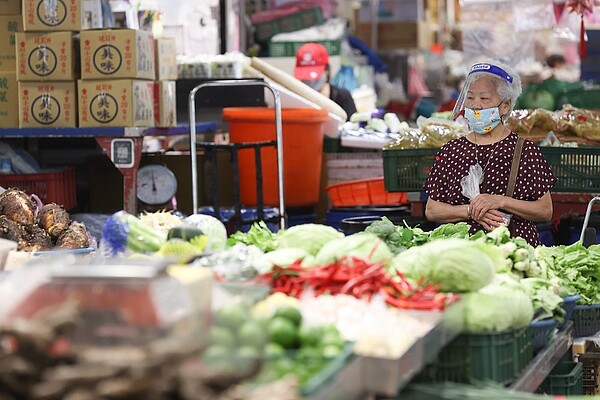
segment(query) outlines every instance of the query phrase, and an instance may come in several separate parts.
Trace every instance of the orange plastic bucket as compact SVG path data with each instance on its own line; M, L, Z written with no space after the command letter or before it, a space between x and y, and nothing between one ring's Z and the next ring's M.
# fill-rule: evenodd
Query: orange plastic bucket
M318 203L322 160L323 130L324 124L328 119L327 110L296 108L282 109L282 122L285 205L295 207L314 205ZM223 119L229 126L230 142L235 143L246 143L275 140L276 136L275 119L275 112L273 108L259 107L244 107L242 108L223 108ZM254 149L239 149L239 160L240 195L242 204L248 206L255 206L257 201L256 190L256 173ZM263 179L263 194L264 204L268 206L278 206L277 156L275 147L264 147L261 151Z

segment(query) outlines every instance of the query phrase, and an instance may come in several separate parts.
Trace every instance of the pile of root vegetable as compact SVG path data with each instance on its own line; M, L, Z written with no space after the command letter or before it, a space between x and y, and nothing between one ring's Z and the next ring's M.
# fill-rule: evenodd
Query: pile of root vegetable
M39 202L33 200L31 196L18 189L11 188L0 194L0 237L17 242L19 251L42 251L56 249L72 249L87 248L89 244L89 239L85 225L77 222L72 222L69 214L62 206L52 203L44 205Z

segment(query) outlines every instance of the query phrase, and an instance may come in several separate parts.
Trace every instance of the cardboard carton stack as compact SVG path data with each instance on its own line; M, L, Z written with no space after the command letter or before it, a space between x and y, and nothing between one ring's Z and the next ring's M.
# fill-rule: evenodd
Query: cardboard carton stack
M156 127L170 127L175 126L177 121L176 108L176 81L178 74L176 55L176 43L174 38L161 38L155 39L156 61L155 103L155 110L154 108Z
M22 25L21 4L20 0L0 0L0 128L16 128L19 126L18 99L18 93L16 73L15 48L16 39L15 36L17 31L22 30Z
M150 32L125 29L117 30L98 30L81 32L81 79L78 84L79 105L80 109L79 120L80 126L132 126L147 127L151 126L168 127L176 125L175 102L176 56L174 39L162 39L154 40Z
M77 33L85 29L98 28L102 23L100 0L77 0L49 2L45 0L22 0L22 22L23 32L16 33L16 72L18 83L19 109L19 127L76 127L78 119L76 81L79 77L79 67L78 44L75 39Z

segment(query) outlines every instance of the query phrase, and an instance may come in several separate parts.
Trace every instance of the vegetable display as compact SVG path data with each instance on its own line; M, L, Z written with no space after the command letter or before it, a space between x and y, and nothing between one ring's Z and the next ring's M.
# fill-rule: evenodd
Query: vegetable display
M481 250L481 246L486 246L476 242L457 239L441 239L434 242L430 242L418 247L414 247L399 254L392 260L392 269L402 273L409 278L417 280L424 276L425 281L440 286L442 291L459 293L475 291L483 287L492 281L495 271L495 266L493 261L486 252Z

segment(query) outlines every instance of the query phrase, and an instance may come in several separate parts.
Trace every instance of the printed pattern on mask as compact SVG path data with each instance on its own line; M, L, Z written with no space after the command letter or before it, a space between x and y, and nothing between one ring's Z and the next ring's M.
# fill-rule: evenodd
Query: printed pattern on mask
M424 185L424 190L431 199L453 205L469 204L469 200L461 194L460 178L468 174L468 167L476 163L475 144L471 142L465 137L460 137L445 144L438 153L429 175ZM526 139L523 146L522 154L513 197L517 199L532 201L537 200L554 186L556 179L538 146ZM486 145L478 145L477 150L480 159L488 159L496 144L499 144L486 169L485 178L480 188L480 193L505 195L508 183L512 159L518 136L514 132L499 142ZM534 246L541 244L535 223L513 216L509 229L512 236L519 236L525 239ZM471 233L484 229L481 225L470 219Z

